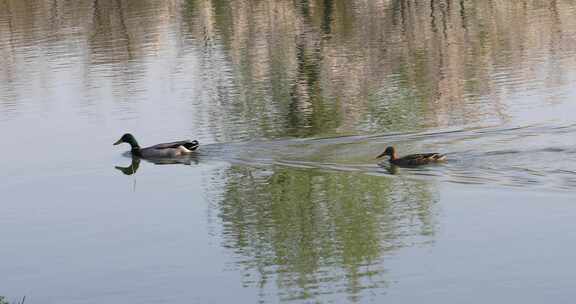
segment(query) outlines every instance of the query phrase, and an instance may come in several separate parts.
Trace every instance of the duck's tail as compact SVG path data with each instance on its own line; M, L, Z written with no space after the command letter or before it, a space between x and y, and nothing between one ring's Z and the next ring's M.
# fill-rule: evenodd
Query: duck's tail
M435 154L433 157L434 160L437 161L446 161L447 157L447 155L445 154Z
M199 142L197 140L193 140L193 141L187 143L181 146L191 152L195 150L199 147Z

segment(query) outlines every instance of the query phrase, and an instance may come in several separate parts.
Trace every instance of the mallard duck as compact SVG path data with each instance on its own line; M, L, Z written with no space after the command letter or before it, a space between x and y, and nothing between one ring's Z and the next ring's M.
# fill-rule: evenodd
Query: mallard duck
M399 166L416 166L429 164L434 163L438 163L446 161L446 155L437 153L414 154L401 157L398 157L397 153L394 147L391 146L386 148L384 152L376 158L380 158L384 156L389 156L389 162L394 165Z
M187 155L192 153L199 147L199 142L195 140L191 141L187 140L167 143L163 143L148 147L141 148L132 134L126 133L118 140L113 144L116 145L123 143L128 143L131 147L131 151L132 155L144 158L172 158Z

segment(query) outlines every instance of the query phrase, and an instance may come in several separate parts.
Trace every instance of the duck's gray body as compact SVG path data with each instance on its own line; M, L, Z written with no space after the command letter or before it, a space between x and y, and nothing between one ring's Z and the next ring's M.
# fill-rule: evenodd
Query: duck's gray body
M132 153L143 158L170 158L177 157L189 154L193 152L197 149L199 145L197 141L192 141L186 140L184 141L179 141L167 143L163 143L148 147L138 149L132 151Z

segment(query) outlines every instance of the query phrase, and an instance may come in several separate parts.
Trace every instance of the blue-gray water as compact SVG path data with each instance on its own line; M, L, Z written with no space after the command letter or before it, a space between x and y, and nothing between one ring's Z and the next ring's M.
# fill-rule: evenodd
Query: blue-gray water
M575 1L232 1L84 1L0 0L0 296L14 303L26 296L26 303L229 303L284 302L501 303L571 303L576 293L572 287L576 208L576 7ZM181 164L158 164L130 159L126 146L111 146L124 132L132 132L143 146L187 137L202 142L198 153ZM374 160L387 144L396 146L400 153L447 152L450 161L444 165L395 170Z

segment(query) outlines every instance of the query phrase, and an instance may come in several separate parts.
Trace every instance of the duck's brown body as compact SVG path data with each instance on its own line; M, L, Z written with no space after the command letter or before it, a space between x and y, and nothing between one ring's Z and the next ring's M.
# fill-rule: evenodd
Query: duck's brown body
M446 155L437 153L414 154L401 157L398 157L397 153L394 147L387 147L385 151L376 158L379 158L385 156L389 156L389 162L394 165L399 166L404 166L408 167L413 166L417 166L435 163L440 163L446 161Z

